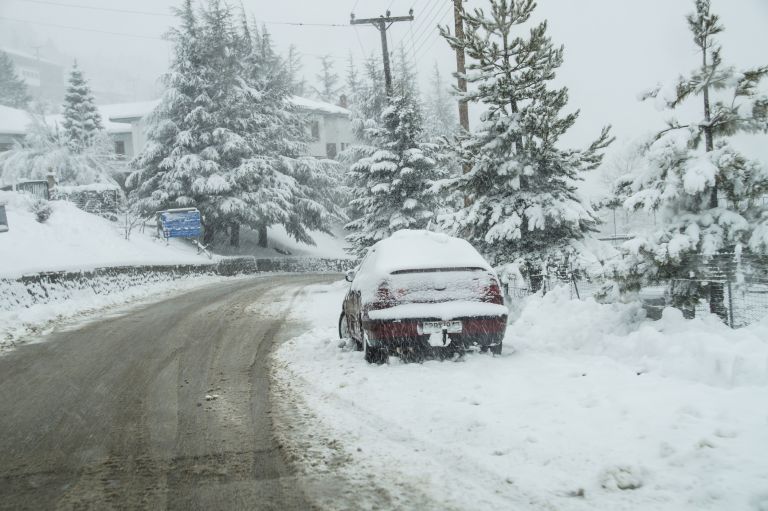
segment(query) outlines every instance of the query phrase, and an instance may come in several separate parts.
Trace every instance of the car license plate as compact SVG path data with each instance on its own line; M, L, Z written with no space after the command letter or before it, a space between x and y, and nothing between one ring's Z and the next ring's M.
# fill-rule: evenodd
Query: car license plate
M448 333L462 333L462 321L437 321L435 322L423 322L421 325L421 334L429 334L442 333L444 329Z

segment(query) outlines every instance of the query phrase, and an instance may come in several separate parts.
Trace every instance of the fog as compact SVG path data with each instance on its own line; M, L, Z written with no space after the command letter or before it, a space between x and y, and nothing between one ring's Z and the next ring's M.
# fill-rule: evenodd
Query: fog
M548 19L553 40L565 46L565 63L558 76L558 83L570 87L571 107L581 109L581 117L566 143L583 144L595 137L603 124L612 124L619 141L612 150L662 124L667 115L637 101L637 93L694 67L698 60L683 16L693 8L693 0L580 0L540 0L535 20ZM76 58L100 95L112 101L143 100L159 95L157 78L167 67L171 46L162 36L175 21L170 9L181 2L165 0L135 0L128 2L85 0L0 0L0 46L32 54L66 65ZM326 53L333 56L342 77L350 54L358 63L368 55L380 56L379 32L370 26L349 27L349 17L353 7L357 18L379 16L389 7L393 15L404 15L413 7L416 20L412 23L395 23L388 32L392 51L402 44L411 53L422 84L427 85L435 62L448 82L456 58L433 27L439 22L452 24L452 2L445 0L289 0L278 1L242 0L247 14L268 27L282 52L293 43L303 55L304 75L310 85L318 69L318 58ZM727 31L720 37L725 62L739 66L754 66L768 63L768 3L764 0L713 0L713 10L720 14ZM755 152L768 161L763 137L744 142ZM342 26L296 26L282 23L338 24ZM467 7L484 7L485 0L467 0ZM477 122L478 107L471 109L472 122Z

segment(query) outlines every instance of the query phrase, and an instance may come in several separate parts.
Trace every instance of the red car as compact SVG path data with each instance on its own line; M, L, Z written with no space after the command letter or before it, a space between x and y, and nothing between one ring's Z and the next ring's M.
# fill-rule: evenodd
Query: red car
M433 353L443 356L461 352L473 346L497 354L501 353L508 313L496 274L479 253L465 240L429 231L402 230L374 245L357 268L346 275L351 285L343 303L339 324L340 338L352 338L369 363L384 363L390 354L397 354L404 358L421 360L426 354Z

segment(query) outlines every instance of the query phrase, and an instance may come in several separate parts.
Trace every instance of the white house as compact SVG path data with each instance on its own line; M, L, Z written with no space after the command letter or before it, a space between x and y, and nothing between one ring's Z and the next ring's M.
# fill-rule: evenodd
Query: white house
M27 132L27 128L32 120L29 114L25 111L1 105L0 106L0 152L10 150L16 141L22 141Z
M308 155L320 158L334 158L350 144L353 140L349 110L333 104L293 96L290 100L299 110L307 115L309 119L309 124L308 128L311 141L308 146ZM149 101L103 105L99 107L102 116L113 124L122 124L130 127L130 136L115 138L116 149L120 143L126 158L131 159L142 150L146 141L146 118L159 103L159 99Z

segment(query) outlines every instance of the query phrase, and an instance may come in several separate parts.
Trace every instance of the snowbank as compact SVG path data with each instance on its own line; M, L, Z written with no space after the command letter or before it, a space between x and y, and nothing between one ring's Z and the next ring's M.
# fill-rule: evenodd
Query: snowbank
M5 202L10 231L0 234L0 277L12 278L42 271L60 271L89 269L101 266L115 266L145 264L191 264L209 262L205 255L198 255L194 246L180 240L173 240L166 246L165 242L154 238L154 232L141 233L135 228L130 240L125 240L118 224L82 211L73 204L65 201L50 201L53 211L51 217L44 223L37 222L34 214L29 211L30 196L23 194L8 192L0 192L0 203Z
M0 282L0 353L13 347L24 337L49 332L58 322L79 318L117 306L134 302L163 299L171 294L209 284L224 281L225 277L211 275L138 272L134 274L109 275L89 279L86 285L68 281L28 287L19 282ZM29 296L35 293L45 293L45 300L40 303Z
M631 367L638 373L651 373L715 386L730 387L745 385L768 385L768 318L741 329L730 329L717 317L709 315L693 320L685 320L678 309L665 308L660 321L646 321L640 304L599 304L592 300L571 300L568 288L560 288L542 297L538 295L530 297L519 319L508 330L508 340L522 350L532 350L553 354L576 353L608 357Z
M281 346L275 354L276 421L291 425L279 433L288 453L308 476L328 477L345 487L361 488L359 508L394 507L427 509L720 510L725 509L768 510L768 323L733 331L708 318L685 321L671 310L657 323L646 321L638 305L601 305L591 301L568 300L567 292L557 291L542 297L532 297L525 303L520 319L509 327L504 350L514 345L518 351L498 357L475 354L458 363L432 361L420 364L367 365L360 352L339 345L335 326L346 285L314 288L297 310L317 328Z

